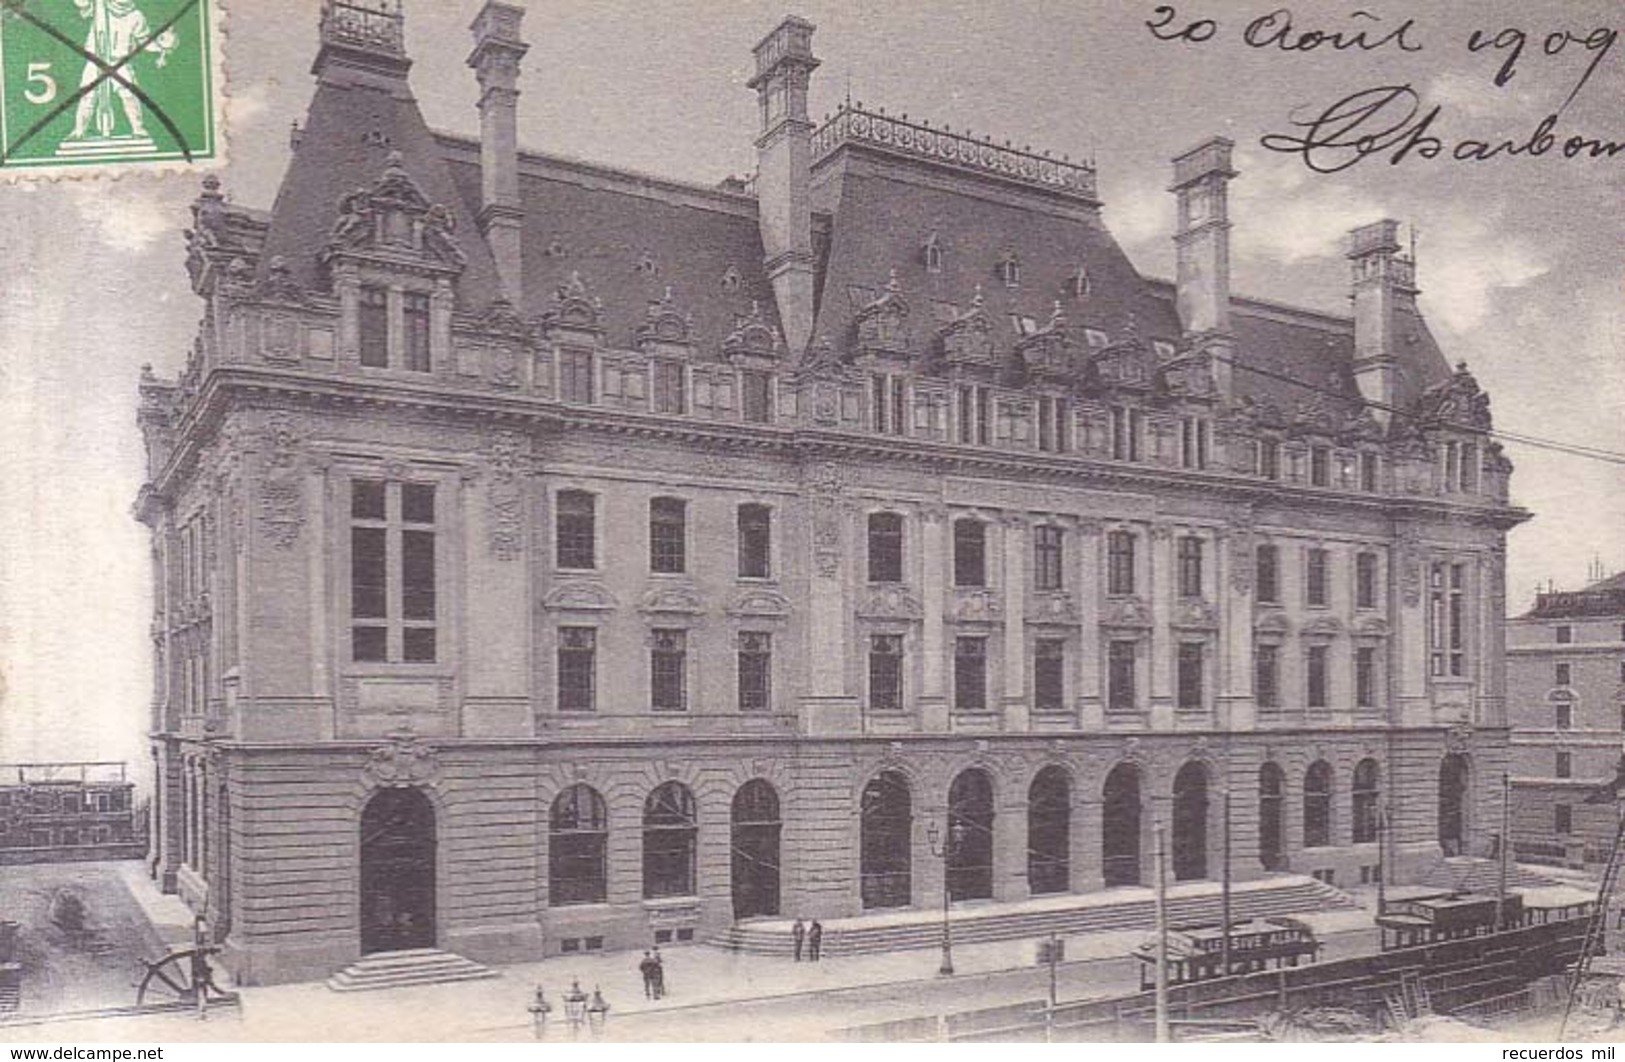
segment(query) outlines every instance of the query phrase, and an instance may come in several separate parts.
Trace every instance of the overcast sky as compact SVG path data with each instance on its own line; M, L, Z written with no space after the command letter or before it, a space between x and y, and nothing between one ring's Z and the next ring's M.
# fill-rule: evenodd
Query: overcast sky
M1625 139L1625 39L1604 50L1603 28L1625 32L1625 13L1616 1L1293 4L1294 29L1364 30L1373 42L1415 18L1404 36L1377 50L1289 52L1243 44L1242 32L1270 3L1180 2L1174 28L1204 17L1218 24L1205 43L1157 42L1145 26L1157 4L1100 0L910 3L743 0L708 3L550 0L529 5L520 138L527 147L708 183L754 167L750 47L787 12L815 21L814 115L830 110L846 92L870 105L1097 161L1107 222L1144 273L1172 275L1170 157L1204 137L1223 133L1238 144L1233 206L1235 291L1345 313L1348 278L1340 241L1350 227L1388 215L1416 223L1422 305L1449 358L1466 360L1492 397L1498 429L1625 452L1625 152L1613 161L1523 157L1474 163L1375 156L1336 174L1311 173L1300 157L1263 150L1259 140L1362 90L1407 84L1441 112L1430 131L1451 146L1463 137L1525 142L1597 60L1588 82L1558 116L1555 135ZM0 185L0 758L141 757L149 693L147 532L129 516L144 470L134 410L141 363L170 376L181 367L201 309L183 271L183 237L196 175ZM248 206L269 207L286 163L288 127L309 102L317 0L228 0L229 195ZM1514 497L1536 517L1510 536L1509 608L1521 612L1546 580L1576 588L1597 555L1611 572L1625 566L1625 468L1511 445ZM471 133L478 128L467 31L478 2L408 2L414 82L430 125ZM1504 87L1491 81L1512 50L1514 28L1529 41ZM1506 45L1469 51L1474 29Z

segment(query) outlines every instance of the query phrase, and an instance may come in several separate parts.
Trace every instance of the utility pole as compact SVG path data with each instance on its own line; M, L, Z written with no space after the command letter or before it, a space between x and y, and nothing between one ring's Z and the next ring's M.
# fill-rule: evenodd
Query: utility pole
M1385 799L1378 801L1376 809L1377 848L1377 914L1379 918L1385 913L1386 895L1388 831L1388 818Z
M1227 783L1223 795L1223 848L1221 906L1222 938L1221 956L1223 976L1229 976L1231 972L1231 861L1232 855L1231 832L1231 792Z
M1499 843L1499 854L1496 928L1500 930L1506 929L1506 905L1508 890L1510 843L1510 774L1503 772L1503 791L1501 833Z
M1159 1043L1170 1042L1168 1003L1168 973L1167 966L1169 937L1167 915L1164 830L1160 819L1153 824L1154 840L1155 917L1157 944L1155 971L1155 1040Z

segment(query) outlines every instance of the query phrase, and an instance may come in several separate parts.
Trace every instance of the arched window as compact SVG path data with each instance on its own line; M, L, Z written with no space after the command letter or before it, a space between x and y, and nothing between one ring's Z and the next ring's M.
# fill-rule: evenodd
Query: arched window
M604 800L596 790L586 784L575 784L560 792L552 803L549 824L549 901L551 906L604 902L607 894L606 854L607 842L607 814Z
M1330 765L1322 760L1318 760L1309 767L1305 775L1303 799L1303 815L1304 847L1308 848L1329 846L1332 842L1332 771Z
M871 513L868 519L867 537L868 581L872 583L894 583L903 581L903 520L899 514L887 512Z
M966 517L955 521L953 527L953 548L954 584L960 587L982 587L987 585L986 546L986 525L974 518Z
M1270 871L1286 870L1287 865L1285 839L1284 806L1285 777L1282 768L1273 761L1267 761L1260 767L1258 784L1259 818L1259 859L1264 869Z
M1070 888L1070 782L1066 771L1058 766L1048 766L1038 772L1030 787L1028 797L1028 875L1030 892L1036 895L1068 892Z
M1107 886L1140 885L1141 817L1140 771L1133 764L1123 763L1113 768L1107 777L1103 787L1102 858L1104 882Z
M731 881L735 919L779 914L781 867L780 853L781 815L779 798L773 786L765 780L757 779L745 783L734 795L731 812Z
M865 785L860 802L860 886L862 906L866 909L908 906L911 902L912 828L911 795L907 778L897 771L884 771Z
M1183 765L1176 775L1173 788L1173 833L1172 854L1175 881L1196 880L1207 876L1208 772L1202 762L1190 761Z
M993 834L995 810L992 781L987 772L977 768L970 768L960 773L951 784L949 794L948 832L946 836L948 886L951 900L985 899L993 896Z
M682 783L673 781L662 784L651 792L646 801L643 819L643 870L645 899L696 895L695 863L697 824L695 803L691 793Z
M1458 753L1450 753L1443 758L1440 769L1438 831L1439 841L1444 855L1453 856L1463 854L1466 834L1466 798L1469 786L1469 765L1466 757Z
M1354 843L1366 843L1378 841L1379 766L1376 760L1367 758L1360 761L1355 768L1352 786L1352 839Z

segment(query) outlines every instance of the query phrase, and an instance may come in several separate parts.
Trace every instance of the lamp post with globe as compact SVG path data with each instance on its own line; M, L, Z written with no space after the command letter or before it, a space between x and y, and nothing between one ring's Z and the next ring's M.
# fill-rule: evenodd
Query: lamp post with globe
M964 823L952 820L945 839L942 835L937 824L934 820L927 828L928 840L932 854L943 862L942 957L938 972L940 976L950 976L955 973L952 956L950 909L952 895L950 876L952 860L957 855L964 836Z

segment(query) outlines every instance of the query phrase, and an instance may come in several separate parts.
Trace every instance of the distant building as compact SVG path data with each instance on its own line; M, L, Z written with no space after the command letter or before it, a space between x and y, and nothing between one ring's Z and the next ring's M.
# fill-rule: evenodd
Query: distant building
M143 825L134 806L133 783L127 780L124 763L111 762L0 764L0 864L105 859L134 859L146 854Z
M1625 572L1595 581L1580 591L1539 593L1533 609L1507 623L1507 689L1513 741L1513 835L1519 860L1572 865L1605 863L1619 823L1614 802L1586 804L1585 800L1601 783L1612 780L1625 749Z
M321 976L367 952L436 946L494 962L702 938L764 914L833 918L958 901L1004 902L1149 882L1153 821L1169 825L1174 879L1218 878L1228 791L1236 878L1293 872L1349 885L1491 850L1507 757L1503 694L1504 532L1520 522L1484 393L1443 355L1418 309L1415 269L1389 220L1350 234L1352 317L1230 293L1230 141L1211 139L1173 160L1178 278L1140 276L1105 226L1093 167L849 104L820 125L807 112L813 26L788 18L755 47L758 173L708 188L522 150L515 143L522 9L489 2L473 23L480 137L431 132L413 99L397 3L324 3L314 96L271 210L238 205L210 177L194 206L186 261L204 316L183 373L139 384L149 477L138 504L155 556L155 870L224 936L228 961L247 982Z

